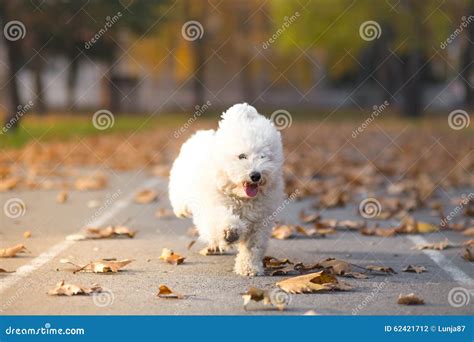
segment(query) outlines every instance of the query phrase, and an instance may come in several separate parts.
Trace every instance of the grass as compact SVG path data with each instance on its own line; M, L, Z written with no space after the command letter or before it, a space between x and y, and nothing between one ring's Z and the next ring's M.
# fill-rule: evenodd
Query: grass
M183 114L170 114L163 116L158 116L152 117L141 115L119 115L115 116L113 126L105 130L100 130L94 127L90 115L74 114L68 114L62 115L57 113L53 113L45 116L41 116L30 114L24 117L17 129L0 135L0 148L20 148L32 140L39 140L43 141L60 140L64 141L79 137L90 136L107 133L129 133L147 130L158 126L163 127L176 127L183 123L188 117Z
M151 129L155 127L167 127L175 129L184 124L191 116L185 113L168 113L157 116L116 114L113 127L101 131L94 127L91 115L82 113L71 114L53 113L43 116L39 116L29 112L22 120L17 130L8 132L0 135L0 148L21 148L30 141L35 140L47 141L56 140L64 141L76 138L101 134L138 132ZM389 125L395 122L405 122L411 126L420 127L427 122L432 126L437 126L446 131L451 131L444 116L434 116L412 119L401 118L395 113L386 112L377 117L377 122ZM353 111L345 110L330 116L327 121L335 123L340 122L352 122L356 128L368 117L371 111ZM315 112L303 111L292 111L291 116L294 122L320 122L325 120L332 110ZM214 125L219 115L217 112L204 114L199 120L210 120ZM272 113L264 112L268 117ZM0 123L4 121L0 114ZM470 126L469 133L473 133Z

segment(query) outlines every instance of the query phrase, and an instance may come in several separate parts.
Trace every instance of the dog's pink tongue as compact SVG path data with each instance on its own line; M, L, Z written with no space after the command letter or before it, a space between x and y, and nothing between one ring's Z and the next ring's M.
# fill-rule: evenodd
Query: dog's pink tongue
M245 184L245 191L247 195L247 196L251 197L255 197L257 195L258 191L258 184Z

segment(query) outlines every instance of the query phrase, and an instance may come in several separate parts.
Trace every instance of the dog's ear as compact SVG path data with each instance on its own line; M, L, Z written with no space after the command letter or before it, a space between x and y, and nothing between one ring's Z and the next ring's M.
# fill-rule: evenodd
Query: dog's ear
M246 103L242 103L240 104L236 104L231 107L225 112L223 113L221 117L223 121L231 121L245 119L251 119L256 117L259 115L257 111L253 106L249 105Z

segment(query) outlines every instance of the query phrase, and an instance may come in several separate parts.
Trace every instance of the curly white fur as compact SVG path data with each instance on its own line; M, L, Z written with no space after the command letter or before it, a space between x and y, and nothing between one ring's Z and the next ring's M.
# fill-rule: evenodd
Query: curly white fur
M283 153L280 133L268 119L258 113L254 107L245 103L234 105L223 114L217 130L198 131L184 143L170 173L169 194L174 213L179 217L192 217L202 239L209 243L210 247L223 249L235 243L239 248L234 269L237 274L250 276L263 274L262 262L271 230L269 219L274 211L283 202L283 179L282 175Z

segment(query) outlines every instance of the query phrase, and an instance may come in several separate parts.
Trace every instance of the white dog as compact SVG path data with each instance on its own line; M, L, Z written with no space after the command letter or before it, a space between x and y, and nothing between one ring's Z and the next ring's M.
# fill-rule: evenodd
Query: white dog
M198 131L183 144L170 172L169 194L174 213L179 217L192 217L202 239L209 243L210 248L221 250L232 244L238 244L238 252L235 265L235 272L240 275L250 276L263 274L263 259L272 226L271 221L274 212L283 200L283 181L282 172L283 156L281 136L271 121L258 113L254 107L245 103L234 105L223 114L217 130Z

